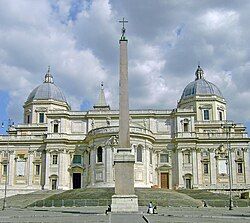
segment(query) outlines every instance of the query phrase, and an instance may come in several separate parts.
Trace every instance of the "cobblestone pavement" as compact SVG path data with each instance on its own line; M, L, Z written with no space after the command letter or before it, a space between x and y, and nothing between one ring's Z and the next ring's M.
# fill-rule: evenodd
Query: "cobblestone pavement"
M144 222L153 223L180 222L212 222L216 223L227 222L232 222L236 223L241 222L250 222L250 208L234 208L234 210L230 211L226 208L176 208L158 207L158 214L150 215L146 213L146 207L140 207L139 213L131 214L119 214L109 213L108 215L104 214L106 207L82 207L80 208L38 208L16 209L7 209L3 211L0 211L0 222L26 222L24 223L32 222L36 223L40 222L47 223L64 223L68 222L72 223L76 222L87 223L95 223L99 222L110 223L146 223Z

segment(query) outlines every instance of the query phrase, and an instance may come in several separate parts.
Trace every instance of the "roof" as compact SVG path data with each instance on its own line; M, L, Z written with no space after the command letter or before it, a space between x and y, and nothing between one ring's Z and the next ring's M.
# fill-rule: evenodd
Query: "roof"
M27 99L27 102L29 102L33 100L40 100L38 99L44 100L51 99L64 102L68 103L67 102L66 98L64 95L61 89L55 85L53 81L53 77L50 73L50 69L49 67L47 74L46 72L44 83L43 83L35 88L29 95Z
M196 71L196 77L195 81L193 81L186 86L183 92L181 99L186 99L193 96L198 95L215 95L220 97L223 98L223 96L221 92L218 87L214 84L206 80L205 79L203 76L204 73L202 69L201 69L199 65L198 68Z

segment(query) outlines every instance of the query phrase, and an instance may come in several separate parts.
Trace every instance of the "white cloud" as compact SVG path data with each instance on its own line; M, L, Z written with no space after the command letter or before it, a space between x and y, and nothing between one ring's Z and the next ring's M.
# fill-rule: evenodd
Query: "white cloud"
M180 99L182 91L189 82L194 80L194 73L199 60L204 70L206 78L218 86L227 100L229 108L229 117L238 121L249 121L250 104L243 101L248 99L250 91L248 85L250 78L249 74L250 70L250 53L248 43L250 36L248 29L249 23L249 4L246 0L242 4L223 1L179 1L161 1L139 0L135 2L131 0L124 1L92 0L47 0L37 1L1 0L0 5L0 89L9 92L10 98L8 109L17 119L22 120L22 105L29 93L34 87L42 82L47 66L51 65L56 84L63 89L73 109L78 109L82 103L95 104L98 95L99 83L104 80L105 89L108 103L115 109L118 105L118 77L120 25L117 21L124 17L129 20L127 27L129 61L130 99L131 108L174 108L176 101Z
M230 27L236 23L237 23L239 17L238 13L232 10L227 11L225 10L220 10L222 9L217 10L213 9L206 12L205 15L202 16L201 20L204 25L204 29L211 31L213 31L219 29L232 28Z

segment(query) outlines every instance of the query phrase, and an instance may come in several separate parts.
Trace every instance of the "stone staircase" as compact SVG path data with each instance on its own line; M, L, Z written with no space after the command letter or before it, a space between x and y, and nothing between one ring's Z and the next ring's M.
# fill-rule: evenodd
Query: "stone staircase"
M13 196L7 197L6 201L7 207L18 208L24 208L33 203L36 201L45 199L51 196L51 195L58 194L63 192L63 190L39 190L34 192L23 194L18 194ZM2 207L3 202L3 198L1 199L0 200L0 204Z

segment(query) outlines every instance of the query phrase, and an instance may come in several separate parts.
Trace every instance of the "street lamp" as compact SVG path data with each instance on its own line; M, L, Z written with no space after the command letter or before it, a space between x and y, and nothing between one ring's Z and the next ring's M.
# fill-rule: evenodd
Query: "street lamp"
M224 125L223 123L222 125L222 129L223 127L226 131L227 148L228 152L228 166L229 182L229 210L233 210L233 206L232 189L232 162L231 149L231 145L229 141L230 137L231 129L235 127L235 125L234 123L229 121L225 121Z
M9 174L9 135L6 136L8 137L7 144L7 165L6 172L5 181L4 194L3 205L2 210L5 210L6 208L6 202L7 192L7 188L9 176L8 172ZM12 126L11 125L11 119L9 119L8 122L8 127ZM3 121L1 127L4 128L4 123Z

